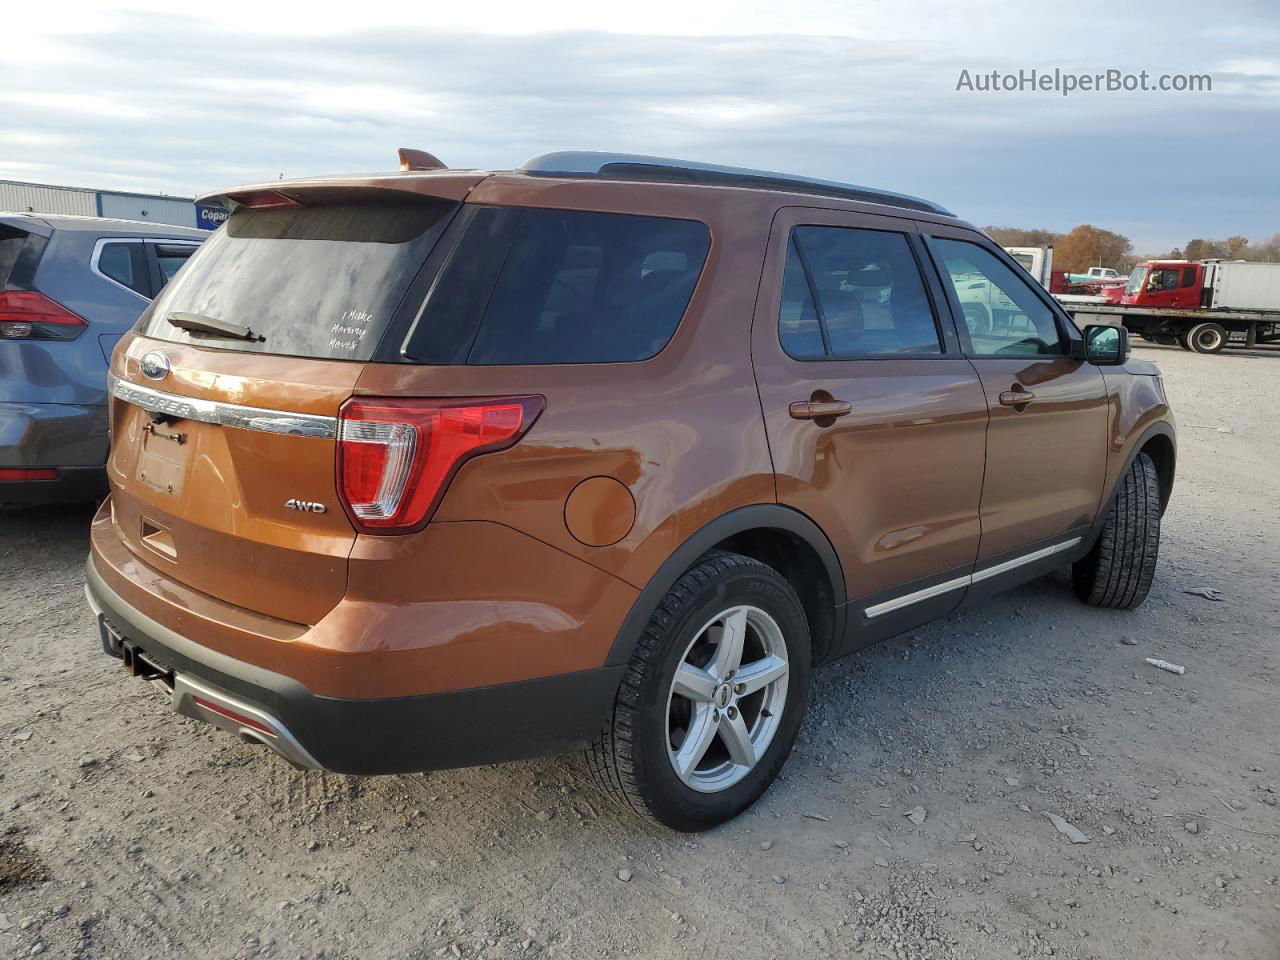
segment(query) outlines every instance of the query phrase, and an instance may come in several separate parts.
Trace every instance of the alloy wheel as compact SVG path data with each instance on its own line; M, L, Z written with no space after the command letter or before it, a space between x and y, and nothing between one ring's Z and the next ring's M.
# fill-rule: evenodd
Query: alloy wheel
M758 606L735 606L716 615L695 634L676 670L666 704L668 756L678 777L685 785L700 792L713 793L730 788L748 774L768 749L779 728L787 696L789 665L786 643L777 622Z

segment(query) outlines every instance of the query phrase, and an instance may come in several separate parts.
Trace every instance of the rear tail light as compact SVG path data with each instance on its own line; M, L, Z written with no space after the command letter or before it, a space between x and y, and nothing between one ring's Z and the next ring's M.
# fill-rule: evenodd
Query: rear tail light
M0 482L32 482L53 481L58 479L57 470L52 468L0 468Z
M0 292L0 339L22 339L73 340L81 334L87 325L84 319L43 294L33 291Z
M341 409L338 451L338 485L344 508L357 529L371 533L402 533L422 529L457 470L469 457L510 447L528 430L543 408L543 397L524 396L466 401L448 400L351 399Z

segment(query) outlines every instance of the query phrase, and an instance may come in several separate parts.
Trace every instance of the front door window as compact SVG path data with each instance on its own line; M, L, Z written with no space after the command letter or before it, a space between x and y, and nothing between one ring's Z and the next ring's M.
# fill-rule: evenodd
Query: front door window
M956 294L970 336L973 354L980 356L1056 356L1066 354L1066 344L1053 313L1036 292L1007 265L978 244L944 237L934 237L933 243Z

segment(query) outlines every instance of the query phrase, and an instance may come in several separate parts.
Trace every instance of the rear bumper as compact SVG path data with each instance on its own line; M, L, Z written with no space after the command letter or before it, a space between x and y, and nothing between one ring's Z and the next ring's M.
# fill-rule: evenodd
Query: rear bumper
M108 413L106 405L0 402L0 468L54 468L58 470L58 480L22 482L0 482L0 503L32 504L66 502L88 502L101 498L107 491L105 464L108 446Z
M0 467L104 467L109 444L108 431L108 407L104 404L22 403L24 402L0 402Z
M91 557L87 565L87 597L97 616L105 652L126 659L136 675L147 676L172 686L174 710L266 744L296 765L352 774L386 774L504 762L572 749L591 741L608 721L624 667L608 667L488 687L427 695L370 699L346 699L317 695L294 679L236 659L203 646L134 609L104 582Z

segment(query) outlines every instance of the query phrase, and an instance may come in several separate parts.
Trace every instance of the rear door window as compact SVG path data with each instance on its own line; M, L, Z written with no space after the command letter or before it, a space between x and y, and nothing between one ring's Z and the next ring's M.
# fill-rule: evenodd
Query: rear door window
M934 315L918 266L906 235L892 231L828 226L800 226L792 231L785 270L779 325L782 348L795 359L807 359L942 354L942 345Z
M686 311L710 246L710 233L702 222L634 215L545 209L479 208L439 280L405 349L406 356L426 362L485 365L598 363L640 361L655 356L672 337Z
M173 277L181 266L192 256L198 245L193 243L161 242L148 242L147 246L149 253L154 259L157 268L158 284L157 289L163 289Z
M210 348L346 360L369 360L390 324L398 306L458 204L435 198L397 194L388 197L352 196L348 193L309 195L306 205L239 209L191 255L189 263L163 290L140 321L139 329L148 336ZM168 318L179 311L247 327L264 340L231 339L189 332L169 324Z

